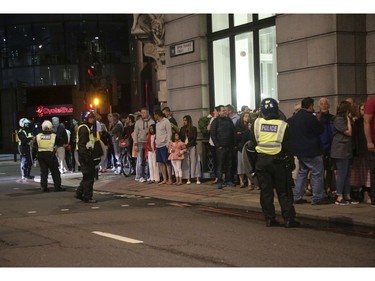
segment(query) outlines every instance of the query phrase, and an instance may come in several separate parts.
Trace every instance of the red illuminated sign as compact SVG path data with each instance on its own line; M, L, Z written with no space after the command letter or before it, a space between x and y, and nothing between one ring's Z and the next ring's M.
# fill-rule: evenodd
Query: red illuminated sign
M53 115L72 115L73 113L73 107L69 106L55 106L51 107L45 106L37 106L36 110L34 111L37 113L38 117L41 117Z

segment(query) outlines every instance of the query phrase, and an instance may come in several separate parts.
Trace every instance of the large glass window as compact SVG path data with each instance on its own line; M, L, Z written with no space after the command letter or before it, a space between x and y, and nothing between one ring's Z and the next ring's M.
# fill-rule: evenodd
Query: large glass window
M260 60L260 77L261 95L261 99L268 97L271 97L277 99L277 79L276 56L275 28L276 27L271 27L263 29L259 30Z
M229 43L229 38L224 39L215 41L213 44L214 71L215 80L214 82L215 96L215 100L218 106L220 104L225 105L231 102L231 96L230 98L231 88L230 70Z
M242 105L246 105L252 108L256 107L255 95L254 70L254 63L253 40L253 32L245 33L235 36L235 48L236 82L236 94L237 106L239 109Z
M239 110L241 106L246 105L253 109L257 108L261 100L266 97L272 97L277 99L277 78L275 17L270 14L222 14L211 16L211 20L212 30L208 37L212 44L212 54L213 73L209 73L210 79L214 86L210 88L211 101L215 102L211 107L221 104L232 104ZM221 19L223 24L218 29L218 19ZM229 24L227 28L224 27Z
M212 32L221 31L219 30L227 29L229 26L229 21L228 14L212 14Z
M234 14L234 26L236 26L252 22L253 18L252 14Z

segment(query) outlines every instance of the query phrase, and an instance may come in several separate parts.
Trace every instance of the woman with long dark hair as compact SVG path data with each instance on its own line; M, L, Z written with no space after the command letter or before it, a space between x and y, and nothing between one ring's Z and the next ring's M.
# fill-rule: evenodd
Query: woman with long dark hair
M185 144L187 149L187 153L185 161L183 161L183 168L182 166L183 173L183 177L187 179L186 185L191 183L190 178L196 178L196 183L200 185L200 164L199 162L200 158L198 154L197 147L197 128L193 124L192 119L190 115L185 115L183 118L183 125L180 130L181 135L182 139Z

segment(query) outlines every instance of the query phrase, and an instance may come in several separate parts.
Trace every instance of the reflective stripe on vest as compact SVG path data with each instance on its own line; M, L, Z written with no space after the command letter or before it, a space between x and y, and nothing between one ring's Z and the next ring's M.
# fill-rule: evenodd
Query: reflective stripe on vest
M41 133L36 136L36 138L38 146L38 152L48 151L53 152L55 144L56 136L57 135L53 133L49 134L45 134Z
M86 127L89 132L89 140L86 144L86 148L89 149L93 149L94 147L95 142L95 138L89 127L85 124L82 124L78 126L76 137L76 150L78 151L79 136L78 133L81 127Z
M282 147L282 143L287 125L287 123L281 120L271 119L273 120L267 120L263 118L256 118L254 125L254 132L257 143L256 150L258 153L262 153L270 155L275 155L281 152Z

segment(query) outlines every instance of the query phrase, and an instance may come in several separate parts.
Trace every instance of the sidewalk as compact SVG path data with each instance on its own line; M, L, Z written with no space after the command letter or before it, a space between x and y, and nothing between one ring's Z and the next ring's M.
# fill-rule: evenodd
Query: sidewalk
M112 172L108 172L100 175L99 180L95 181L94 188L95 191L103 191L134 195L144 196L175 201L219 208L228 208L253 211L262 213L259 201L260 191L256 190L250 191L246 188L240 188L237 186L232 188L226 187L220 190L210 181L203 181L199 186L194 182L189 185L184 184L180 186L172 185L163 185L143 183L134 180L135 176L131 176L127 178L122 175L116 175ZM375 209L369 205L361 203L357 205L342 206L338 206L334 204L324 205L312 205L308 203L295 205L298 220L303 218L317 220L327 224L338 223L350 226L362 226L375 228ZM66 186L78 186L81 179L81 173L62 174L62 183ZM278 218L282 222L280 215L280 208L275 195L275 207L278 214ZM305 198L309 201L309 196Z
M202 181L202 184L198 185L193 182L192 184L179 186L173 185L164 185L141 183L134 180L134 175L127 178L122 175L116 175L112 172L108 172L100 175L99 180L95 181L94 190L98 192L103 191L133 195L145 196L179 202L195 204L219 208L229 208L241 210L247 210L262 213L259 198L260 191L255 190L250 191L246 188L241 189L237 186L233 188L226 187L220 190L210 181ZM303 218L317 220L328 225L332 223L339 223L351 226L358 226L371 227L375 229L375 209L369 205L361 203L357 205L342 206L338 206L334 204L314 206L308 203L295 205L298 220ZM82 177L82 173L68 173L61 175L63 186L77 187ZM19 165L19 161L13 162L13 155L7 155L9 156L0 158L0 167L6 165ZM280 208L275 195L275 206L280 222ZM37 176L39 172L39 168L32 168L33 174ZM305 197L308 201L310 197Z

